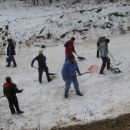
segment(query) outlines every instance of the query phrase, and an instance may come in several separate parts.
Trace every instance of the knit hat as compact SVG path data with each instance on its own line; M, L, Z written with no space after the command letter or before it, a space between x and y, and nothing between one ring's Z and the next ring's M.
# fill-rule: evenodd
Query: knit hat
M43 50L39 50L39 54L43 54Z

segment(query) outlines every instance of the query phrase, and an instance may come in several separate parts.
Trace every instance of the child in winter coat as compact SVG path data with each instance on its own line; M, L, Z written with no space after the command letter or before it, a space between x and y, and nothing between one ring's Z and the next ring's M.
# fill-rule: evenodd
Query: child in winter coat
M68 94L70 87L71 83L73 82L75 90L77 95L82 96L84 95L80 92L79 87L79 85L77 79L76 72L80 75L81 75L80 71L73 55L69 55L71 56L68 56L68 61L65 62L62 69L62 77L65 82L65 98L68 98Z
M24 89L20 90L18 89L16 84L14 82L13 84L10 77L6 77L6 83L4 83L3 88L4 97L5 95L8 101L9 105L9 109L10 108L12 114L16 114L16 110L17 112L17 114L21 114L24 112L20 110L18 100L16 94L17 93L21 93L23 90Z

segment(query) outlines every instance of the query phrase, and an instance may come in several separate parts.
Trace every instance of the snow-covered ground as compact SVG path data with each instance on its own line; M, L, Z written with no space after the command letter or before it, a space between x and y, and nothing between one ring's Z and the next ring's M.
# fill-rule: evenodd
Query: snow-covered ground
M31 67L31 62L34 57L39 53L40 47L33 47L35 46L28 47L24 44L22 44L19 51L18 47L16 48L17 54L15 57L17 62L18 66L17 68L6 68L5 55L0 55L0 95L2 95L2 86L5 81L5 76L11 76L12 80L17 84L19 89L24 89L23 93L17 95L18 97L21 109L25 111L23 115L11 115L8 107L8 103L6 98L0 98L0 128L4 128L4 130L17 130L34 128L38 128L39 124L42 129L46 130L54 126L65 126L71 124L81 124L95 120L115 117L121 114L130 112L130 87L129 89L130 82L129 77L130 79L130 50L130 43L129 45L130 38L130 34L107 36L110 35L110 30L106 31L105 35L110 38L109 49L114 58L122 63L118 66L123 72L119 74L114 74L110 71L106 71L106 75L100 75L99 71L101 64L101 59L96 59L96 37L102 34L103 36L103 31L99 29L99 33L95 32L92 27L89 32L85 35L90 37L90 33L93 39L85 40L80 40L80 36L78 34L74 35L76 39L75 47L79 55L84 57L87 59L83 61L78 61L79 69L80 67L81 72L86 72L90 65L95 65L99 66L97 73L83 75L80 77L78 79L81 91L85 95L82 97L76 96L73 86L71 88L68 99L64 99L64 83L61 77L61 69L64 62L64 48L63 44L69 37L74 36L70 33L62 42L55 43L53 40L47 41L48 43L53 42L54 45L58 43L58 46L44 48L44 53L47 58L47 64L51 72L57 73L57 77L51 82L47 82L45 74L43 74L43 84L39 84L38 79L37 81L38 76L37 69ZM1 25L5 25L6 21L10 21L10 28L12 36L17 40L26 39L30 37L34 34L38 35L38 34L45 25L47 29L46 31L51 30L58 37L66 31L68 31L67 26L72 28L69 31L74 28L75 23L76 19L81 19L85 21L88 15L87 14L76 16L76 12L73 16L71 13L67 13L72 17L68 20L68 17L62 21L56 19L59 17L64 11L58 8L50 8L41 9L44 7L30 7L29 9L25 8L15 9L7 9L5 10L1 9L0 14L0 21ZM44 24L48 18L55 19L61 22L64 26L63 28L58 28L52 24ZM73 12L73 10L69 9L66 12ZM43 40L42 43L36 43L38 44L42 44L45 42ZM125 7L125 8L129 13L129 9ZM66 19L69 21L70 19L70 23L66 22ZM117 10L114 5L113 9ZM124 10L119 10L123 12ZM67 24L65 28L65 23ZM45 9L47 9L46 13ZM24 35L22 34L27 33Z

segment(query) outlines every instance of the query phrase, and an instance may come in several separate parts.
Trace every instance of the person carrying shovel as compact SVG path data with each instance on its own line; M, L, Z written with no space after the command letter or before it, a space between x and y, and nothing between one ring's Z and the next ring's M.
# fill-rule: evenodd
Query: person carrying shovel
M62 73L62 77L65 82L65 93L64 97L67 98L68 98L68 93L72 82L73 82L76 93L78 96L82 96L84 95L80 92L79 85L77 79L76 71L80 76L83 74L81 74L76 61L75 62L75 57L73 55L69 55L68 58L68 60L64 63L61 73Z
M40 50L38 55L33 59L31 63L31 67L35 67L33 65L36 60L37 60L38 64L38 70L39 78L38 76L39 80L39 83L42 83L42 78L43 70L46 74L46 75L48 82L52 81L52 79L51 79L49 74L49 70L46 64L46 58L43 54L43 50Z
M71 55L75 56L72 54L75 53L76 54L78 59L81 60L85 60L85 58L80 56L79 57L75 50L74 45L75 38L73 37L68 41L66 42L64 46L65 48L65 61L67 61L69 56Z
M65 48L65 61L67 61L69 56L72 55L74 56L73 53L76 53L74 46L74 44L75 38L73 36L71 39L66 42L64 46Z

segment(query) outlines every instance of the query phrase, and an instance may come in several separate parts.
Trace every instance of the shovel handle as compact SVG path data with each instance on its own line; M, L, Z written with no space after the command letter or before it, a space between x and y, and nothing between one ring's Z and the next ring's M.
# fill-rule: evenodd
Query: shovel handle
M81 76L92 72L86 71L88 72L84 72L80 74L82 75L78 75L76 76Z

